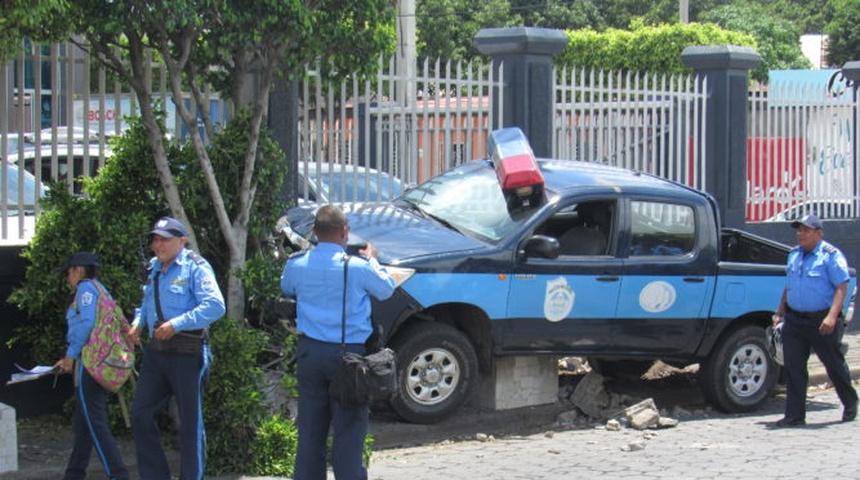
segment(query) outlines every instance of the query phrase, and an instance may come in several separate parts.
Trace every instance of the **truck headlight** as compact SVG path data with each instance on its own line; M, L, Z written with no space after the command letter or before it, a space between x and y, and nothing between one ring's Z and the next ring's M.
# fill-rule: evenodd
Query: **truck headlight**
M407 281L415 272L415 270L411 268L398 267L386 265L384 268L395 280L395 288L398 287Z

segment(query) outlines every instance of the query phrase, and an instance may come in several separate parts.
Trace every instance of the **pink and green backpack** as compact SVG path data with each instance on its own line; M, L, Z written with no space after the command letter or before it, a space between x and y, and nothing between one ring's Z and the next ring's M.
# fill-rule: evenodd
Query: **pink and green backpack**
M117 392L133 374L134 360L134 348L128 340L129 323L122 310L98 281L93 281L99 291L97 302L97 315L95 323L88 340L82 349L81 357L84 366L90 375L104 388L112 392Z

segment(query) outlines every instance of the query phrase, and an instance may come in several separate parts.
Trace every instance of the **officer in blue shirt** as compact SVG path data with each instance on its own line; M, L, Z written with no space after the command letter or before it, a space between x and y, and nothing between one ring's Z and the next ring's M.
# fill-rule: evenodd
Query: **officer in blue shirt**
M337 480L362 480L367 478L367 471L362 460L362 450L368 427L368 407L347 407L329 396L329 384L334 378L340 362L344 288L346 288L346 320L345 342L347 351L364 354L366 341L372 332L370 296L380 299L388 298L394 291L395 281L376 260L376 250L370 243L358 253L362 256L350 258L346 286L343 281L346 254L344 250L349 230L345 214L335 206L327 205L320 208L316 214L313 230L319 242L312 250L295 254L288 259L281 278L281 289L286 295L297 299L297 325L300 335L297 347L297 375L299 390L298 419L298 445L294 474L294 480L324 480L326 476L326 442L330 424L333 430L332 465Z
M89 252L75 252L60 270L64 272L67 284L75 290L66 314L68 326L67 339L68 345L64 358L54 364L55 370L64 373L74 373L75 394L76 400L73 426L75 442L62 480L83 480L94 449L109 479L126 480L130 478L116 441L110 429L107 411L107 403L110 392L101 386L86 370L81 359L82 350L89 338L97 318L97 302L100 292L96 284L100 263L96 255Z
M209 369L208 326L223 316L226 307L210 263L186 247L186 231L182 223L173 218L163 217L157 221L149 234L154 257L151 261L148 279L144 288L142 304L136 313L129 336L135 344L140 345L141 331L147 330L150 340L144 350L143 362L132 407L133 430L139 473L142 480L161 480L171 478L169 466L162 447L157 417L164 408L171 395L175 396L179 415L180 478L184 480L203 479L205 454L205 435L202 408L203 381Z
M844 326L842 310L846 298L849 279L848 265L841 251L823 239L823 224L817 216L809 214L791 224L796 229L798 245L788 254L786 286L773 321L774 327L783 321L782 336L787 391L784 417L775 423L776 428L805 425L805 405L808 376L807 366L810 350L814 350L824 366L844 407L842 422L854 421L857 413L858 396L852 385L849 369L840 347Z

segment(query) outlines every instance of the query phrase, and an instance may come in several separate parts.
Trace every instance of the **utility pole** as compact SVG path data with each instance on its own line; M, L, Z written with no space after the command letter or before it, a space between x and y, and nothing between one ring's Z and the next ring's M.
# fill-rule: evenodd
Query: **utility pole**
M689 0L679 0L679 13L680 21L683 25L689 23Z
M396 84L394 100L401 105L408 106L415 102L416 86L414 80L416 76L416 31L415 0L399 0L399 10L397 24L398 45L396 63L396 70L398 78Z

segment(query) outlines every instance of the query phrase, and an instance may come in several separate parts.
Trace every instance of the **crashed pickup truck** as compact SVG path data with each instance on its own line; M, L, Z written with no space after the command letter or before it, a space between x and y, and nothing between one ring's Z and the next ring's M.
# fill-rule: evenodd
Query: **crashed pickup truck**
M390 202L341 204L349 219L351 245L371 241L378 251L378 259L397 277L398 286L392 298L373 304L373 315L386 343L396 352L400 392L390 405L406 421L431 424L448 416L469 396L480 375L489 372L495 357L531 355L583 356L603 374L645 369L657 358L671 365L700 364L700 385L708 402L731 413L753 410L768 398L777 383L779 368L767 351L764 332L779 302L784 280L788 246L741 231L721 228L716 201L706 193L646 173L597 164L535 158L521 130L514 128L492 132L487 146L491 157L463 164L414 187ZM309 238L312 218L296 225L279 224L288 244L302 245Z

